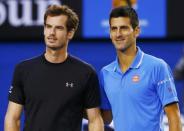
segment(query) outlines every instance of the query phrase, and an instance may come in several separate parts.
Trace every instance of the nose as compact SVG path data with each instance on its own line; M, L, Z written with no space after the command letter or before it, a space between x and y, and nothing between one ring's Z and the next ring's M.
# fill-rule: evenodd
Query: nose
M117 29L116 34L117 37L121 36L122 34L120 29Z
M51 28L50 33L52 35L56 34L55 33L55 28Z

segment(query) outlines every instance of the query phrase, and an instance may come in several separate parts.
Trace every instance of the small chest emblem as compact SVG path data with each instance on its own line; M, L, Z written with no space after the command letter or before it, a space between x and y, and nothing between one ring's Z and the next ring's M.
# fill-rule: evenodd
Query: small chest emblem
M74 83L72 82L66 82L66 85L65 83L66 87L73 88L74 87Z
M132 77L132 81L135 82L139 82L140 80L140 79L139 75L135 75Z

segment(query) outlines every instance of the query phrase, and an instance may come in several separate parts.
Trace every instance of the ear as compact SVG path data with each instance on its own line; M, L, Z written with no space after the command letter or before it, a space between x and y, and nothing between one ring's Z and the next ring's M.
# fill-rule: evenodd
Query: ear
M109 27L109 33L110 39L112 39L111 30Z
M138 26L134 29L135 33L135 35L137 38L140 34L140 27Z
M73 28L72 30L68 32L68 38L70 41L73 37L75 33L75 30Z
M43 30L44 36L46 35L46 30L45 32L46 28L45 30L45 24L43 28L44 32Z
M112 36L110 32L109 37L110 35L110 39L112 39Z

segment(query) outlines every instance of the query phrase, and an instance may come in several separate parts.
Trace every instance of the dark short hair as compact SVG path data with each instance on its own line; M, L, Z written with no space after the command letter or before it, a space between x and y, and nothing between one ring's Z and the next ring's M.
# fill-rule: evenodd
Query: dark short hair
M76 13L71 9L68 6L64 5L50 5L47 9L44 15L44 24L45 26L46 22L48 16L53 16L66 15L68 17L66 25L68 31L70 31L74 29L76 31L78 27L79 21L79 19Z
M130 18L130 22L134 30L138 25L139 27L139 21L138 16L136 12L132 7L126 6L121 6L113 9L112 10L110 14L109 20L109 24L112 24L110 23L112 18L122 17L126 17Z

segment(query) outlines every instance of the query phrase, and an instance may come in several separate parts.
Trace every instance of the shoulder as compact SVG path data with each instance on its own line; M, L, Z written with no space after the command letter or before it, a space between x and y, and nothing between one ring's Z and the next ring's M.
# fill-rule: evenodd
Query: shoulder
M161 68L166 67L169 65L162 59L148 54L144 54L143 63L144 64L145 64L151 67L156 68Z
M79 58L75 56L70 55L69 58L70 64L72 67L73 68L83 71L91 72L95 72L95 70L93 66L85 61L80 59L81 58Z
M147 70L145 71L151 72L152 75L151 75L153 79L160 78L162 76L167 74L170 75L172 74L172 72L169 66L163 59L155 57L151 55L145 54L144 60L143 62L143 66L142 66L144 70Z
M42 60L42 56L37 56L30 58L22 61L16 65L16 68L21 69L30 68L28 67L33 67L34 65L38 65L41 61Z
M34 65L39 65L34 63L38 63L39 60L40 62L41 56L37 56L39 57L36 57L29 59L23 61L19 63L15 66L14 73L14 77L23 79L27 77L30 72L32 72L32 69L35 67L39 67L37 66ZM41 68L37 68L39 69Z
M107 71L105 72L110 72L114 70L117 64L116 65L116 61L114 61L109 64L105 66L101 69L102 72Z

